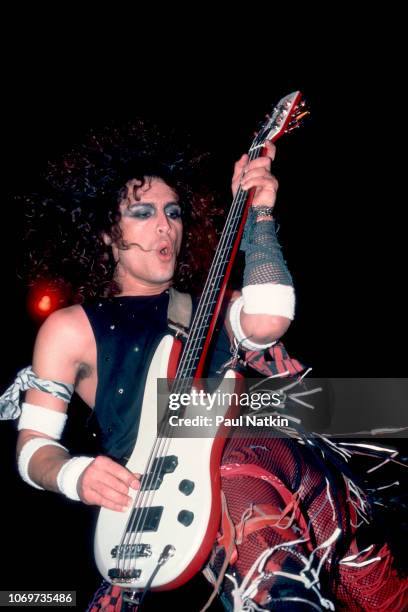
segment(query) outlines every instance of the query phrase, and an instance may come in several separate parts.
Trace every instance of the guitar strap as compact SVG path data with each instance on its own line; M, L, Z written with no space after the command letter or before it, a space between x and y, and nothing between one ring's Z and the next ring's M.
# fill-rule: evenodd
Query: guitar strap
M176 290L172 287L169 288L169 301L167 314L168 326L170 329L176 333L176 337L181 335L186 338L188 335L188 331L191 321L193 308L191 296L186 293L182 293Z

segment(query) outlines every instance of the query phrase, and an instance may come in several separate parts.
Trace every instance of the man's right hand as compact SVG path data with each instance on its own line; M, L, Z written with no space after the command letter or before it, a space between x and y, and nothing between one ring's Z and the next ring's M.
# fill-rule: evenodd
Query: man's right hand
M84 503L91 505L98 505L116 511L127 511L133 499L128 495L130 487L136 490L140 488L140 474L135 474L108 457L100 455L85 469L78 481L77 489L79 496Z

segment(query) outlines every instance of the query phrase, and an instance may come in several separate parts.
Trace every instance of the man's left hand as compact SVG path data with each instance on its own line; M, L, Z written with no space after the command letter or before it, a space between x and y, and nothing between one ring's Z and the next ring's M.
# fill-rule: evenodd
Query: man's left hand
M271 161L275 158L276 148L272 142L266 140L265 145L267 155L250 161L247 154L244 155L235 163L232 181L232 190L234 197L239 186L246 191L252 188L256 188L254 199L251 205L273 207L275 203L278 186L278 182L275 176L271 175Z

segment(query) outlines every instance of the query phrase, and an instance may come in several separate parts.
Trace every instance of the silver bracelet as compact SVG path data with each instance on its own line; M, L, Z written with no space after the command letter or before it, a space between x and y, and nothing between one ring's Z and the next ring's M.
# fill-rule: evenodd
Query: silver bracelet
M251 211L255 218L259 217L260 216L267 216L272 217L274 208L273 207L263 206L256 206L252 205L251 207Z

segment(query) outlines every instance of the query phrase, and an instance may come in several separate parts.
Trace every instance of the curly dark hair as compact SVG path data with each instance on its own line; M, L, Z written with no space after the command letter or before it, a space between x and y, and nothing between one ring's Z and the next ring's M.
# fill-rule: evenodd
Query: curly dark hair
M144 118L120 124L112 123L98 130L92 130L86 135L83 144L75 147L55 161L48 162L47 170L40 179L41 184L36 193L21 198L25 205L25 258L20 267L21 276L32 286L41 281L68 291L71 303L101 296L113 296L121 291L114 279L115 265L110 247L101 238L105 232L116 242L121 239L119 204L126 183L133 178L143 180L145 176L161 178L178 194L183 212L184 238L174 282L179 289L197 293L202 285L217 242L217 226L223 215L206 181L210 166L208 153L197 153L183 134L181 145L179 135L173 130L164 130Z

